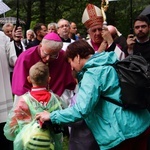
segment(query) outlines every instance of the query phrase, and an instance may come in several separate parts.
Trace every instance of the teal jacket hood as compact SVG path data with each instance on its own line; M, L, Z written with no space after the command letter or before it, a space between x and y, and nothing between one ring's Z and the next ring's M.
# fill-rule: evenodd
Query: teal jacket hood
M83 69L88 68L94 67L107 65L111 65L117 62L118 60L116 54L113 52L103 52L101 53L95 53L87 62L84 66Z
M105 51L101 53L96 53L93 55L92 56L85 64L82 69L78 74L77 76L78 80L79 83L82 78L84 73L84 72L91 68L102 66L105 66L112 65L118 61L117 57L115 53L116 52L105 52Z

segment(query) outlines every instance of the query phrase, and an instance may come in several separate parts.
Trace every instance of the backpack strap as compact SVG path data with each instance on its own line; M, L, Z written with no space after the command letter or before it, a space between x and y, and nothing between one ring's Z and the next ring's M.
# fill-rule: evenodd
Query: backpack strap
M106 101L110 102L121 107L126 108L124 107L126 106L121 103L109 97L106 97L102 95L101 98L102 98Z

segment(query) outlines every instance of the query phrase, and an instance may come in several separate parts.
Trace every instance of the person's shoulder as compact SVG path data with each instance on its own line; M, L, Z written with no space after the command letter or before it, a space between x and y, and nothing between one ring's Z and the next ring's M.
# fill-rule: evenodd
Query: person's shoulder
M149 37L148 43L150 44L150 39Z
M27 39L25 38L21 41L25 44L27 44Z
M25 61L25 60L29 61L29 59L32 59L33 55L37 55L38 51L37 53L37 46L33 47L32 47L22 52L17 59L18 62L18 60L21 61Z
M0 31L0 40L6 41L4 40L9 41L10 41L10 38L8 36L7 37L3 31Z
M27 41L27 38L23 38L22 41L25 42Z
M39 41L39 40L35 38L34 40L29 43L33 46L39 45L41 41Z
M61 49L59 52L59 54L64 55L65 55L65 51Z
M61 49L59 52L59 55L58 60L66 58L65 57L65 51Z
M6 36L3 31L0 31L0 36Z
M86 39L88 40L84 40L87 42L91 44L91 39Z
M30 95L29 92L25 92L27 93L22 94L19 98L18 104L19 102L20 104L25 102L26 104L26 102L29 98Z
M36 46L40 44L40 41L36 39L32 40L34 41L29 42L27 47L30 48Z
M72 43L76 41L77 40L71 39L71 42L69 43Z

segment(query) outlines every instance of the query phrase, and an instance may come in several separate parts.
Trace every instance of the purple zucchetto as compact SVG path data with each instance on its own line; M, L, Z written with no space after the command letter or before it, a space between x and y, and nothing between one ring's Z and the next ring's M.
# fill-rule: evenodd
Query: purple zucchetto
M44 39L51 40L59 42L63 42L62 41L58 34L53 32L49 33L44 36Z

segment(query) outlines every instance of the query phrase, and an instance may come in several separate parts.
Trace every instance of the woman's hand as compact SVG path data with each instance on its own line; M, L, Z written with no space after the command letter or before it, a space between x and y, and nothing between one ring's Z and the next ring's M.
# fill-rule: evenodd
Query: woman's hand
M42 111L44 112L37 113L35 118L37 119L35 120L38 120L43 123L46 121L49 121L50 119L50 113L46 111Z

